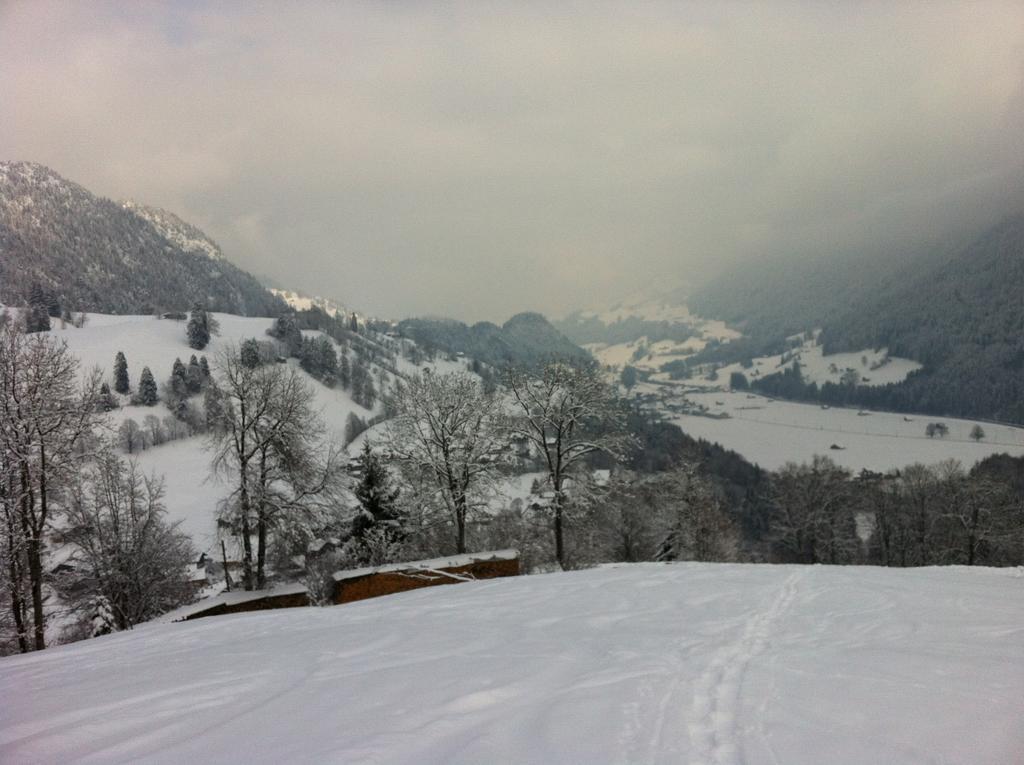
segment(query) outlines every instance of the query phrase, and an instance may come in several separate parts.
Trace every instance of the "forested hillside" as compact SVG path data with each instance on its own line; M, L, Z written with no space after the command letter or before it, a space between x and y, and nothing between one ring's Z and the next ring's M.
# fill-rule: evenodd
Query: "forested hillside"
M426 349L437 349L455 353L460 352L484 362L497 366L510 363L531 365L552 358L587 360L589 355L558 331L539 313L519 313L500 326L489 322L481 322L470 326L456 320L419 318L403 320L398 326L399 332Z
M984 233L969 246L953 254L922 253L909 256L841 261L833 265L797 263L752 269L706 287L694 300L696 310L738 324L749 336L748 342L706 353L703 360L781 349L786 336L821 325L826 353L886 347L893 356L912 358L925 366L902 383L872 388L854 385L811 386L793 378L764 378L757 386L766 392L793 398L956 416L983 417L1024 423L1024 216L1015 216Z
M203 303L208 309L246 315L277 315L285 306L250 275L225 260L218 246L201 231L168 212L132 203L121 203L99 197L43 166L25 162L1 162L0 167L0 303L24 304L34 283L65 310L113 313L149 313L155 311L187 310L194 302Z

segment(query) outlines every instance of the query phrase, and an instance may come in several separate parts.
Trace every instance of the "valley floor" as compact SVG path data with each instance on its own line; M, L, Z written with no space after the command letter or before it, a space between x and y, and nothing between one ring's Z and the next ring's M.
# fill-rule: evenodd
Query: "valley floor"
M856 472L864 468L882 473L916 462L932 464L951 459L958 460L967 468L993 453L1007 453L1014 456L1024 455L1024 428L944 417L848 409L770 399L760 395L741 392L715 391L704 393L690 393L686 397L690 402L706 406L710 415L727 414L725 419L667 412L666 416L690 436L716 442L766 469L777 470L788 462L809 462L815 454L827 456L840 465ZM943 422L949 430L948 436L929 438L924 434L928 422ZM968 436L974 424L982 424L986 435L977 443Z
M718 564L637 564L428 589L344 606L238 615L140 629L0 662L0 762L339 762L408 763L556 762L749 763L1010 763L1024 760L1024 571L952 567L909 570Z

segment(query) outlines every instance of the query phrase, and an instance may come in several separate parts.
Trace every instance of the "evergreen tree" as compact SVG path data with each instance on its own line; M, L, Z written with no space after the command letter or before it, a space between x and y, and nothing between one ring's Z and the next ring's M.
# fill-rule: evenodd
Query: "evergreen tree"
M626 365L623 369L620 375L620 383L629 390L635 386L638 380L638 373L636 368L630 365Z
M48 316L52 318L60 318L63 313L59 297L54 292L49 292L46 297L46 303Z
M216 334L219 328L217 323L209 313L198 304L193 306L186 330L190 347L199 350L205 349L212 335Z
M358 333L358 319L355 313L352 313L350 317L349 329L354 333Z
M357 356L353 361L351 366L350 385L350 391L352 399L358 404L362 405L364 386L369 377L364 366Z
M111 392L108 384L105 382L101 384L97 401L97 407L99 411L108 412L118 408L117 401Z
M206 428L210 430L215 430L219 428L224 417L223 398L222 394L218 387L212 384L205 387L204 398L204 411Z
M373 409L376 403L377 397L377 393L371 376L368 373L363 385L362 394L362 399L361 404L367 409Z
M251 338L243 341L240 347L240 361L243 366L249 368L255 368L259 366L261 362L259 345L255 338Z
M143 368L140 376L137 400L139 404L147 406L154 406L159 400L158 390L156 382L148 366Z
M320 357L315 341L311 338L306 337L302 339L299 353L300 365L304 371L315 377L319 377L321 373L319 365Z
M730 388L733 390L745 390L749 389L749 382L746 376L741 372L735 371L730 374Z
M189 394L195 394L201 391L204 379L203 373L196 356L193 354L190 359L186 373L186 381L187 389Z
M200 357L199 364L203 379L205 380L209 380L211 376L209 365L206 357L204 355Z
M26 332L31 333L36 332L47 331L51 329L47 295L39 283L34 283L31 288L28 303L28 309L26 317Z
M364 444L361 456L362 475L354 493L361 508L352 523L352 536L357 539L362 539L372 530L383 530L390 538L392 542L400 541L403 534L400 511L397 505L399 489L392 486L391 478L387 469L378 455L374 454L368 442Z
M299 356L303 340L294 312L288 312L280 315L275 321L273 326L266 333L283 343L289 356Z
M344 436L346 445L351 443L363 432L368 428L367 422L351 411L347 417Z
M318 357L318 364L321 371L321 375L325 382L329 379L333 380L336 379L338 372L338 363L337 354L332 341L327 336L321 336L316 342L316 346Z
M122 351L118 351L115 358L114 367L114 387L116 392L123 394L129 393L130 386L126 358Z
M338 380L341 386L347 390L351 387L351 371L347 353L342 353L339 360L338 367Z
M188 394L186 377L187 373L186 369L180 358L176 358L172 367L172 371L167 386L172 395L174 402L169 402L168 405L173 410L174 406L177 402L186 398Z

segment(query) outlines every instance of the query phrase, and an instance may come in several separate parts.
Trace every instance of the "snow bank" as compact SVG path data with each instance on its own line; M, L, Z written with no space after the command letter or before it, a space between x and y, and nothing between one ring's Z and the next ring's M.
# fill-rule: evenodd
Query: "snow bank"
M430 588L352 605L245 614L143 628L33 655L0 659L0 762L333 762L356 763L628 762L661 763L941 763L1001 764L1024 761L1024 580L1020 571L956 568L905 570L752 565L648 564Z

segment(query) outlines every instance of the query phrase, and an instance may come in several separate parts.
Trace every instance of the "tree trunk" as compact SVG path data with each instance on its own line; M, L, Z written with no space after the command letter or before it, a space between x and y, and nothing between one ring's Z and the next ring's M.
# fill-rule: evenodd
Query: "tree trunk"
M257 509L257 552L256 575L256 590L264 590L266 578L265 574L267 531L268 521L265 502L268 481L267 474L267 450L263 448L260 455L259 470L259 501Z
M260 590L264 589L266 579L265 574L267 523L264 511L262 509L258 512L257 523L257 556L256 579L256 589Z
M466 552L466 533L467 501L464 493L458 493L455 497L455 516L457 531L457 554L462 554Z
M43 542L41 538L46 522L48 509L47 492L47 464L45 447L40 443L39 490L40 505L38 519L28 544L29 564L32 589L35 647L37 651L45 648L45 619L43 607L43 594L42 590L43 570L42 564Z
M28 564L34 624L34 647L37 651L45 648L45 638L43 620L42 595L42 567L40 557L39 541L36 534L33 519L35 498L27 463L22 463L21 470L22 496L20 503L20 522L26 545L26 559Z
M34 628L34 650L45 650L45 620L43 608L42 577L41 549L39 540L33 536L28 540L27 549L31 587Z
M967 565L971 566L975 565L977 539L976 539L979 520L979 510L976 501L971 511L971 524L968 538Z
M250 503L247 490L243 488L240 500L241 510L241 526L243 553L243 575L245 582L245 590L250 591L254 590L254 580L252 560L251 530L249 520Z
M553 522L555 538L555 548L556 559L560 567L564 570L566 562L565 555L563 533L563 495L560 489L556 489L554 497L553 507L554 513Z
M22 584L22 571L19 562L19 554L15 546L16 526L13 514L13 503L9 501L13 495L13 478L8 484L7 499L4 504L4 514L7 528L8 550L8 573L11 585L11 610L16 629L19 651L26 654L29 650L25 623L25 610L21 592Z
M11 534L12 545L10 550L9 573L11 584L11 607L16 629L19 649L20 653L27 653L29 649L24 618L25 614L21 594L21 575L13 547L13 527L8 518L8 529Z

